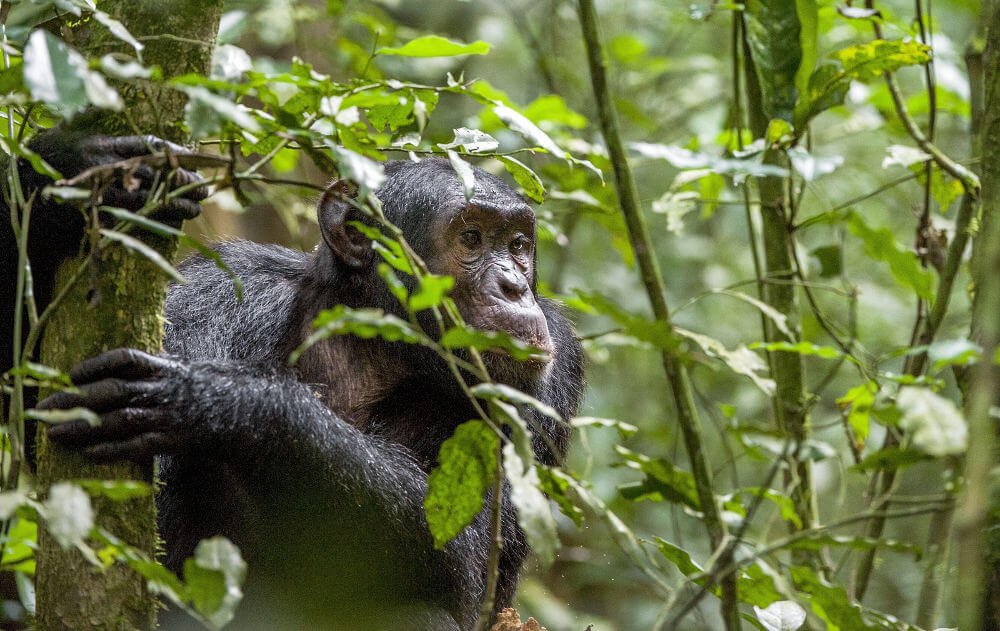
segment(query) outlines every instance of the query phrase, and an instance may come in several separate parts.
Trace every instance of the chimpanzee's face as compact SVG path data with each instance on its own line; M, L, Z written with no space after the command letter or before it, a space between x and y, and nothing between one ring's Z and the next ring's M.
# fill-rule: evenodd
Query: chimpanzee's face
M476 196L469 204L462 199L441 208L433 227L436 254L428 262L434 272L454 276L456 285L451 293L465 321L478 329L502 331L547 353L552 353L552 344L545 316L536 299L534 290L536 234L534 212L512 194L498 200Z

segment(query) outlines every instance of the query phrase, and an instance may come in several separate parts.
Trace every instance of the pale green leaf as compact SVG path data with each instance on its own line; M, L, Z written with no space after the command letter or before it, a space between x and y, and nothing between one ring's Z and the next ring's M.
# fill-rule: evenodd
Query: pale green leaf
M386 47L380 48L376 51L376 55L390 55L414 57L439 57L463 55L486 55L489 51L491 45L482 41L478 41L468 44L461 43L438 36L431 35L414 39L400 47Z

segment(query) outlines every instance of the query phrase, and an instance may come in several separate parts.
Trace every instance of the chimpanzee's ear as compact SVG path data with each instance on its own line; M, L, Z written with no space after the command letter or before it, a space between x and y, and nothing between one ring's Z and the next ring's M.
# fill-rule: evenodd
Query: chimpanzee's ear
M320 199L317 211L318 221L324 241L336 257L351 268L361 268L370 262L373 252L370 239L348 223L354 221L362 221L364 215L352 202L357 196L357 187L348 180L337 180L330 185Z

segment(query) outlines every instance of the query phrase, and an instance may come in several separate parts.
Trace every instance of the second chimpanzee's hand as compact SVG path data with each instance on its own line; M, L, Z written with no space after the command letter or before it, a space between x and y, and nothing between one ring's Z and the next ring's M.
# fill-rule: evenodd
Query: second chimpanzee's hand
M66 409L84 407L96 412L101 424L93 426L83 419L52 425L48 434L51 440L64 446L80 449L86 456L98 461L125 460L145 460L156 454L177 453L207 438L196 420L190 417L188 400L195 371L183 362L156 356L132 349L116 349L80 362L69 373L79 392L64 391L53 394L37 404L39 409Z
M34 138L28 145L68 180L86 170L122 162L130 159L162 152L176 156L189 153L185 148L153 136L116 136L96 135L83 131L56 127ZM200 202L208 195L205 186L188 186L201 180L197 173L181 168L172 168L170 159L162 166L136 164L105 175L106 184L101 193L101 202L106 205L135 211L147 204L153 186L166 183L170 191L185 186L185 191L154 211L153 217L176 224L183 220L193 218L200 213ZM33 172L24 161L22 183L27 195L42 188L52 181Z

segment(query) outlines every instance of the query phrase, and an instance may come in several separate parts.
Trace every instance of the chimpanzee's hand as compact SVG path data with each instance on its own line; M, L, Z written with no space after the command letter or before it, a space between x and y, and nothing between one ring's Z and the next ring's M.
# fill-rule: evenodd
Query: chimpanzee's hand
M69 373L80 393L62 391L51 395L38 404L38 409L66 409L84 407L94 411L100 418L100 425L92 426L85 420L70 421L52 426L48 434L51 440L64 446L80 449L86 456L99 461L126 459L145 460L156 454L176 453L194 447L210 449L210 437L192 413L190 399L195 389L196 372L185 363L152 355L132 349L116 349L80 362Z
M185 148L153 136L107 136L57 127L38 136L30 142L30 148L61 173L65 179L69 179L89 169L122 162L130 159L162 152L175 156L189 153ZM137 211L145 205L154 183L166 183L171 190L197 182L201 179L196 173L180 168L171 168L177 161L167 160L163 166L154 167L147 164L131 164L108 174L104 181L109 183L102 190L102 204ZM185 219L193 218L201 212L199 202L208 195L204 186L197 186L186 190L182 195L175 197L152 214L156 218L176 224ZM22 160L22 185L27 195L52 181L36 173Z

